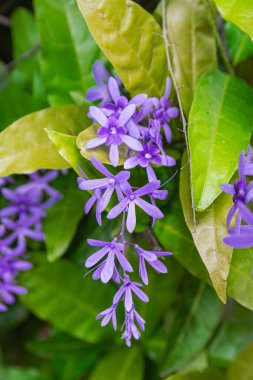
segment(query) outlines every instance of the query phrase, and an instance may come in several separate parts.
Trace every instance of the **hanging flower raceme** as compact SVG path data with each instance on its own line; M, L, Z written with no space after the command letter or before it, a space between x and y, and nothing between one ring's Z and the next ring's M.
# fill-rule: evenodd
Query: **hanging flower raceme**
M27 253L27 239L34 240L40 242L44 241L44 234L42 228L42 220L46 215L46 209L54 205L63 196L48 184L58 176L58 171L49 171L41 175L38 171L27 176L28 181L24 184L18 186L16 181L9 177L2 178L2 194L6 202L6 206L0 210L0 307L0 311L6 311L9 305L15 303L15 295L21 295L26 293L26 289L16 284L16 278L20 271L28 270L32 267L31 263L21 258ZM10 189L6 186L16 184L15 188Z
M225 192L233 196L233 205L229 211L227 218L227 223L229 236L224 238L224 242L228 245L234 248L245 248L253 246L253 214L248 207L251 203L253 199L253 181L248 181L247 177L253 175L252 163L249 157L252 149L251 146L245 157L244 151L239 155L238 170L239 179L236 180L233 185L229 184L225 184L221 185L221 189ZM233 219L234 221L233 227L231 226Z
M153 226L156 220L164 217L163 213L156 204L156 200L165 200L168 194L167 190L161 189L162 185L155 172L155 166L173 167L177 162L165 153L163 145L164 132L168 142L172 137L169 124L170 120L178 115L178 109L172 106L172 102L169 98L170 92L170 80L168 79L164 96L160 99L156 98L150 98L145 94L138 94L130 100L126 95L126 90L120 89L119 81L104 74L108 79L106 84L105 80L100 88L96 87L96 100L103 99L100 107L90 106L88 116L98 125L97 136L86 143L86 149L93 149L104 145L108 147L109 155L109 161L115 168L120 161L124 161L124 169L114 174L95 157L91 157L91 163L98 172L98 177L94 179L87 177L83 171L79 168L82 177L78 177L77 182L80 190L88 191L92 193L84 208L85 213L89 212L96 203L96 217L98 224L102 226L102 219L103 213L107 213L107 219L121 219L119 234L108 241L103 241L91 239L87 240L88 244L97 250L85 260L85 265L94 280L101 280L102 284L112 281L120 286L113 299L112 305L98 315L96 319L101 319L101 326L105 326L112 320L113 329L117 330L117 312L119 307L124 306L124 321L122 325L122 337L125 341L127 346L131 346L131 340L140 338L141 333L145 328L145 322L136 309L133 298L138 298L143 302L149 302L148 296L140 288L144 285L129 278L130 274L134 276L134 267L128 254L131 250L139 261L139 278L147 286L149 282L147 267L159 273L167 273L167 268L162 261L164 257L171 255L171 252L149 251L132 242L132 238L126 236L133 233L136 227L138 216L136 208L150 217ZM137 167L144 168L147 173L147 182L137 188L131 179L130 170ZM124 145L124 149L119 149L120 145Z

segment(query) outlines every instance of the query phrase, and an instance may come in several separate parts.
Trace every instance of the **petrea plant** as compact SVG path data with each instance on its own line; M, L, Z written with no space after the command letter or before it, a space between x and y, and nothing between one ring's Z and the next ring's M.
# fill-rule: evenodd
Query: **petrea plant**
M138 166L147 170L148 183L138 188L130 184L130 171L119 171L115 176L96 158L91 156L91 162L95 169L105 177L98 179L90 179L79 169L83 176L77 179L79 189L94 192L85 207L85 214L89 211L92 205L97 202L96 208L97 222L102 225L101 212L108 211L107 219L115 219L121 215L121 231L110 243L91 239L86 240L90 246L102 247L85 261L86 268L93 268L93 279L106 283L112 280L117 283L123 283L114 298L112 306L99 314L97 318L103 318L101 325L104 326L112 319L115 331L117 327L116 310L122 298L124 302L125 314L125 320L122 326L124 330L122 335L127 345L131 346L131 338L139 339L140 335L139 329L144 330L145 322L135 309L132 297L132 291L142 302L148 302L148 298L143 291L139 289L143 284L131 280L128 273L132 273L134 270L127 257L127 249L133 247L139 259L139 275L144 284L148 285L147 263L155 270L160 273L167 273L167 268L158 258L168 256L171 252L148 251L131 242L131 238L126 239L125 227L129 234L133 233L137 224L136 211L136 206L153 219L153 226L155 221L165 217L155 203L155 199L165 199L169 193L165 190L160 190L162 181L158 180L152 165L173 166L177 163L173 158L164 153L162 129L164 130L167 142L171 142L172 136L169 124L171 118L177 117L179 113L177 108L172 106L172 102L169 98L171 85L168 77L164 96L160 99L150 98L145 94L140 94L129 100L126 96L121 95L117 81L110 76L106 87L114 103L101 103L100 107L90 106L88 116L100 125L97 131L97 137L87 142L86 149L92 149L104 144L110 147L109 152L110 163L116 168L119 161L119 153L118 146L124 143L128 146L127 158L124 163L124 169L131 169ZM119 203L108 210L115 192ZM103 99L103 88L97 97ZM92 67L95 72L98 62ZM147 197L149 202L142 198ZM102 62L99 66L102 70Z
M225 243L234 248L246 248L253 247L253 213L251 212L249 207L253 200L253 181L248 181L247 177L253 177L252 160L252 147L250 146L245 157L245 152L240 153L238 164L238 171L239 179L235 181L233 185L227 184L220 185L222 190L227 193L233 195L233 205L230 210L227 217L227 223L229 236L223 239ZM230 227L233 218L235 218L234 226ZM242 224L242 222L246 222L246 224Z
M1 183L1 192L7 203L5 207L0 210L0 218L1 222L0 227L0 311L7 311L7 306L15 302L15 295L21 295L26 293L26 289L16 284L16 279L20 271L28 270L32 267L31 263L23 259L27 253L27 239L42 242L44 241L44 235L42 227L42 220L46 215L46 209L54 205L62 197L60 193L48 184L58 176L58 171L49 171L42 174L36 172L28 175L26 184L17 185L12 177L3 177ZM12 185L16 186L12 189L7 187Z

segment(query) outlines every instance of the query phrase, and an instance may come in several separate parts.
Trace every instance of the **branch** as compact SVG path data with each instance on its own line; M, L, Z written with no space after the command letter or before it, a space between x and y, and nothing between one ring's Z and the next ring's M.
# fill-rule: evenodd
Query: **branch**
M25 61L29 59L34 55L35 55L40 48L40 44L36 44L30 49L12 61L0 68L0 79L7 73L13 69L16 66Z
M191 200L191 204L193 216L194 232L196 232L196 214L194 206L194 198L193 189L191 181L191 169L190 152L187 134L187 123L185 118L183 109L182 104L179 93L179 89L173 72L171 60L170 55L168 49L169 43L167 34L166 15L166 9L165 4L166 0L162 0L162 7L163 29L163 36L165 43L166 55L167 59L168 69L171 75L172 80L175 90L178 102L181 118L185 140L188 160L190 177L190 186Z

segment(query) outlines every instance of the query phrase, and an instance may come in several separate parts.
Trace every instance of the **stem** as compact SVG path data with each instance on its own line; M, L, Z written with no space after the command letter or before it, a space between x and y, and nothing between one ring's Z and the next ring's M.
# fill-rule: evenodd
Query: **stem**
M212 13L211 5L209 0L204 0L205 6L206 4L207 13L212 30L218 47L218 50L223 61L228 72L232 75L234 75L234 69L227 54L226 50L223 44L223 42L221 38L217 28L217 24L214 21Z
M40 44L36 44L30 49L1 68L0 69L0 79L7 73L16 66L25 61L29 59L34 55L35 55L40 48Z
M193 217L194 233L196 233L196 214L194 206L194 198L193 189L191 181L191 169L190 152L187 134L187 123L184 114L182 104L179 93L179 89L177 85L175 77L173 72L171 60L170 55L168 49L169 43L167 35L166 14L165 0L162 0L162 5L163 27L163 37L165 42L165 46L168 68L168 69L171 75L172 80L175 90L178 102L181 118L185 140L188 160L190 177L190 182L191 204Z

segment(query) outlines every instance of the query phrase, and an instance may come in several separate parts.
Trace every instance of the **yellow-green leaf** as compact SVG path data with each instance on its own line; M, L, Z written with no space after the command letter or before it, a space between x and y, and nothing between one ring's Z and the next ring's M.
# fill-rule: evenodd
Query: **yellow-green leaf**
M192 235L194 241L202 260L206 267L210 276L213 286L217 294L222 301L226 303L226 296L227 278L229 273L231 258L232 260L232 249L223 243L223 239L227 232L226 223L226 218L228 211L232 204L231 195L223 194L203 212L196 212L196 232L194 229L189 187L189 176L186 169L181 171L180 180L180 196L186 223ZM183 167L186 161L186 155L184 155L183 162Z
M54 107L30 114L16 121L0 133L0 176L3 176L15 173L23 173L32 172L42 168L47 169L59 169L69 167L68 163L60 156L54 146L50 141L44 129L49 128L59 132L67 133L71 135L77 135L80 131L86 127L89 122L86 117L87 112L87 108L75 105L67 105Z
M78 5L81 12L86 21L90 31L103 52L112 64L129 92L134 95L141 92L146 93L151 96L157 96L162 94L164 89L167 73L166 52L161 29L155 18L137 4L129 0L77 0Z
M226 19L234 23L247 33L253 38L253 4L252 0L214 0L222 16Z
M208 71L216 68L217 64L216 44L205 3L201 0L169 0L166 11L168 39L171 52L173 69L177 83L180 88L180 96L184 110L188 115L193 98L194 90L201 75Z

